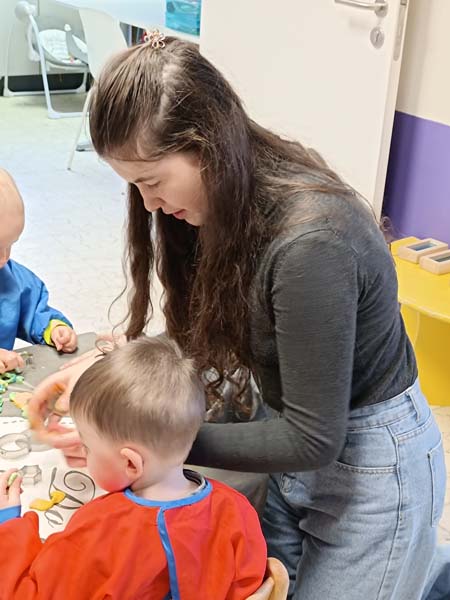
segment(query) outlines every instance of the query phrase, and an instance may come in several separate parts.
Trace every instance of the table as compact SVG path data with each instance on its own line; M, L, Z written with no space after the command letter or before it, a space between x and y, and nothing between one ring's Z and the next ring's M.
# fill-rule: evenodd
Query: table
M444 275L436 275L424 270L419 265L398 258L397 252L400 246L416 242L419 238L409 237L392 243L392 252L396 266L399 285L399 301L402 306L402 313L408 334L413 344L417 358L421 385L430 403L437 405L450 405L450 274Z
M36 497L48 498L49 491L57 487L66 492L67 498L62 504L44 513L39 513L41 532L43 538L54 532L64 528L74 510L86 502L105 492L97 488L86 469L72 469L67 466L61 453L57 450L39 444L31 438L26 420L22 418L19 410L5 402L4 410L0 416L0 470L5 470L12 467L19 468L26 466L30 468L39 467L42 480L35 483L31 481L24 485L23 506L27 511L29 502ZM29 346L25 348L32 356L32 364L27 366L24 372L25 380L35 386L48 375L56 371L64 363L76 356L94 348L95 334L87 333L79 336L79 347L76 353L70 355L57 353L54 349L47 346ZM261 516L266 501L268 478L267 474L253 474L191 466L195 470L210 478L222 481L246 495ZM5 456L1 455L2 446L10 452ZM7 442L2 445L1 440L2 436ZM63 418L63 422L71 423Z
M165 27L165 8L166 4L165 0L54 0L58 3L77 10L82 9L87 9L94 10L105 13L122 23L145 29L157 28L162 32L169 36L176 37L199 44L199 36L192 35Z

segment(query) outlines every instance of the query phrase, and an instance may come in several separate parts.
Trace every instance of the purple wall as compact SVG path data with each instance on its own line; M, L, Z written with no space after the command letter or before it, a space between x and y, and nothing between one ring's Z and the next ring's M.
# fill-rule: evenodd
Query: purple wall
M383 213L391 219L396 237L416 236L420 238L431 237L450 243L450 126L412 116L401 112L396 112L394 123L383 209Z

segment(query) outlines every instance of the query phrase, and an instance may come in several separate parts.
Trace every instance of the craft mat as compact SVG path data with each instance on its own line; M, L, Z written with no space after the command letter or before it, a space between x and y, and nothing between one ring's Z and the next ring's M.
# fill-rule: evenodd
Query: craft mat
M93 498L103 494L104 490L96 486L86 469L68 467L61 451L48 447L48 450L33 451L19 457L11 459L0 455L0 470L6 470L12 468L19 469L24 466L38 465L42 472L42 480L34 485L23 485L21 497L22 505L22 513L28 511L30 502L35 498L50 499L49 492L58 489L65 493L66 497L62 503L45 512L35 511L39 516L41 537L45 539L51 534L63 530L76 509ZM33 354L34 363L27 367L24 372L25 380L33 385L37 385L44 377L58 370L62 363L94 347L95 334L88 333L79 336L79 350L73 355L60 355L52 348L45 346L31 346L24 348ZM2 436L9 434L17 434L28 430L28 421L20 416L8 416L0 415L0 445ZM5 449L17 449L17 445L13 443L4 446ZM74 425L68 417L61 421L68 426ZM5 409L9 403L6 393L4 403ZM15 410L7 412L17 412L18 415L21 411ZM22 391L30 391L25 386Z
M106 492L97 487L85 468L69 468L60 450L50 448L46 450L33 451L24 456L10 459L0 456L0 470L6 470L12 468L19 469L26 465L38 465L41 470L42 480L34 485L30 484L22 485L23 492L21 496L22 506L22 514L29 510L29 503L36 498L50 499L49 492L59 489L65 493L66 497L62 503L45 512L35 511L39 516L41 537L45 539L52 533L63 530L76 509L93 498ZM27 430L29 424L25 419L18 417L5 417L0 420L0 439L3 435L19 433ZM7 444L3 448L18 448L13 444ZM70 426L70 419L65 419L65 425Z

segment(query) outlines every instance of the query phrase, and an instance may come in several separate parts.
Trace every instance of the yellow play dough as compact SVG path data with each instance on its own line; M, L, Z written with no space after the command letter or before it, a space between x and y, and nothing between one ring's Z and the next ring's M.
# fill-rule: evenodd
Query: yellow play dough
M40 511L45 511L53 507L54 503L52 500L36 499L30 503L29 507L32 509Z
M65 497L66 496L64 492L57 490L56 490L51 493L51 498L54 504L57 504L63 501Z
M51 500L41 499L35 499L30 503L29 508L40 511L44 511L48 510L54 506L54 505L59 503L63 501L65 497L65 493L58 490L56 490L51 493Z

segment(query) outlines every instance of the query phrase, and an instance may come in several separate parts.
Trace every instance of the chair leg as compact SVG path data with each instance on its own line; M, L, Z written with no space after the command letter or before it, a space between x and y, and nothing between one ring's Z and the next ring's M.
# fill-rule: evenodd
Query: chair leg
M84 93L86 92L87 84L88 69L85 69L83 73L83 79L79 87L75 89L75 93Z
M84 104L79 126L72 146L67 165L67 170L71 170L72 165L74 156L78 143L81 133L85 125L87 116L90 94L89 90Z
M6 48L5 67L4 82L4 86L3 95L6 97L10 95L9 84L8 86L9 80L9 64L11 44L12 37L14 28L14 23L10 29L8 37L7 47Z
M70 112L64 113L55 111L52 105L50 92L47 75L47 65L43 50L39 36L39 30L36 21L31 15L29 18L37 44L41 68L41 72L43 83L45 96L49 118L56 119L67 117L75 117L80 116L80 113L74 113Z
M35 38L39 56L41 68L41 74L43 82L44 90L48 113L49 118L59 118L59 114L53 109L48 82L47 73L47 68L45 59L39 36L39 31L36 22L32 16L30 16L30 21L33 31Z
M51 99L48 82L47 74L46 69L45 63L42 69L42 76L44 88L44 92L47 106L48 114L49 118L59 118L60 116L53 108L51 101Z

